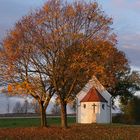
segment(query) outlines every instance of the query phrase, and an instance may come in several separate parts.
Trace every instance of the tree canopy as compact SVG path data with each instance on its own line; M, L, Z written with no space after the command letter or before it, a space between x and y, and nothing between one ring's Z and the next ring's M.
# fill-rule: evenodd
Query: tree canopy
M60 101L62 126L67 128L66 111L66 106L68 102L74 99L75 95L80 91L90 78L94 75L99 79L104 86L108 88L113 87L118 83L118 75L127 71L129 67L125 54L116 48L116 37L111 28L112 23L112 19L108 17L100 7L97 2L85 2L81 1L69 3L62 0L48 0L42 8L25 16L19 21L15 25L7 35L3 42L3 48L1 51L2 55L1 60L1 68L2 74L10 84L9 89L18 93L27 94L33 96L39 103L44 113L52 96L56 94Z

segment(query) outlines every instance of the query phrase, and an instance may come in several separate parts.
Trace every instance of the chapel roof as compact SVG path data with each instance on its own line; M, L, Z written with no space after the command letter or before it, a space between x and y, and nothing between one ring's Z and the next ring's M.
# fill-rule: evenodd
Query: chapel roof
M107 102L103 96L97 91L98 90L92 87L89 91L80 102Z

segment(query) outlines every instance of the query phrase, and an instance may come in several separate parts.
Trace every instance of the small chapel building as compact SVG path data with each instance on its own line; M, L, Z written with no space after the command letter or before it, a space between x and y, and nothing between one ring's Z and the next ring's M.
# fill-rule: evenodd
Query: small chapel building
M77 105L76 114L76 118L78 123L111 123L112 119L111 106L111 96L109 92L105 89L97 79L94 75L92 78L86 85L83 89L83 90L79 92L76 99Z

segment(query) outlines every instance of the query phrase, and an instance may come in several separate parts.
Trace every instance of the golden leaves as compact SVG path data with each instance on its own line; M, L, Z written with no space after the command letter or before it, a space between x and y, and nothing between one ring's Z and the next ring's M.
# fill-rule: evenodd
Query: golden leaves
M18 39L20 39L21 35L19 31L19 29L14 29L16 30L11 31L11 36L12 34L13 38Z
M9 84L7 88L8 88L8 92L12 92L13 90L13 88L11 84Z
M43 10L47 13L49 12L49 6L50 5L46 4L43 6Z
M76 12L75 11L72 5L68 5L66 8L65 15L69 17L70 16L71 17L75 17Z
M20 87L28 93L33 92L35 92L33 91L37 88L30 83L26 81L25 81L21 83L20 86Z
M10 83L7 87L8 92L14 94L20 94L18 95L25 94L31 94L29 93L33 92L34 88L31 84L26 81L22 82L16 83L11 84Z

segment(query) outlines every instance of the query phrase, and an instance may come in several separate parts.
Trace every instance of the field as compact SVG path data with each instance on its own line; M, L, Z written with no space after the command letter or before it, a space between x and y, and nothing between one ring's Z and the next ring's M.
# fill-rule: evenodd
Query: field
M15 128L19 127L17 128L22 127L39 127L40 125L40 118L14 118L16 119L12 118L8 118L10 119L0 119L0 128ZM57 118L47 118L48 125L58 125L56 126L60 125L60 119L59 117ZM68 117L68 123L70 124L75 123L75 118L73 117Z
M49 118L48 121L51 127L47 128L40 128L39 125L40 122L39 119L0 119L0 139L3 140L140 140L140 126L128 125L124 125L116 124L108 125L86 124L74 124L75 120L74 118L70 118L68 119L69 123L69 127L68 129L64 129L59 126L60 122L60 118ZM11 127L12 128L7 128L7 127Z

